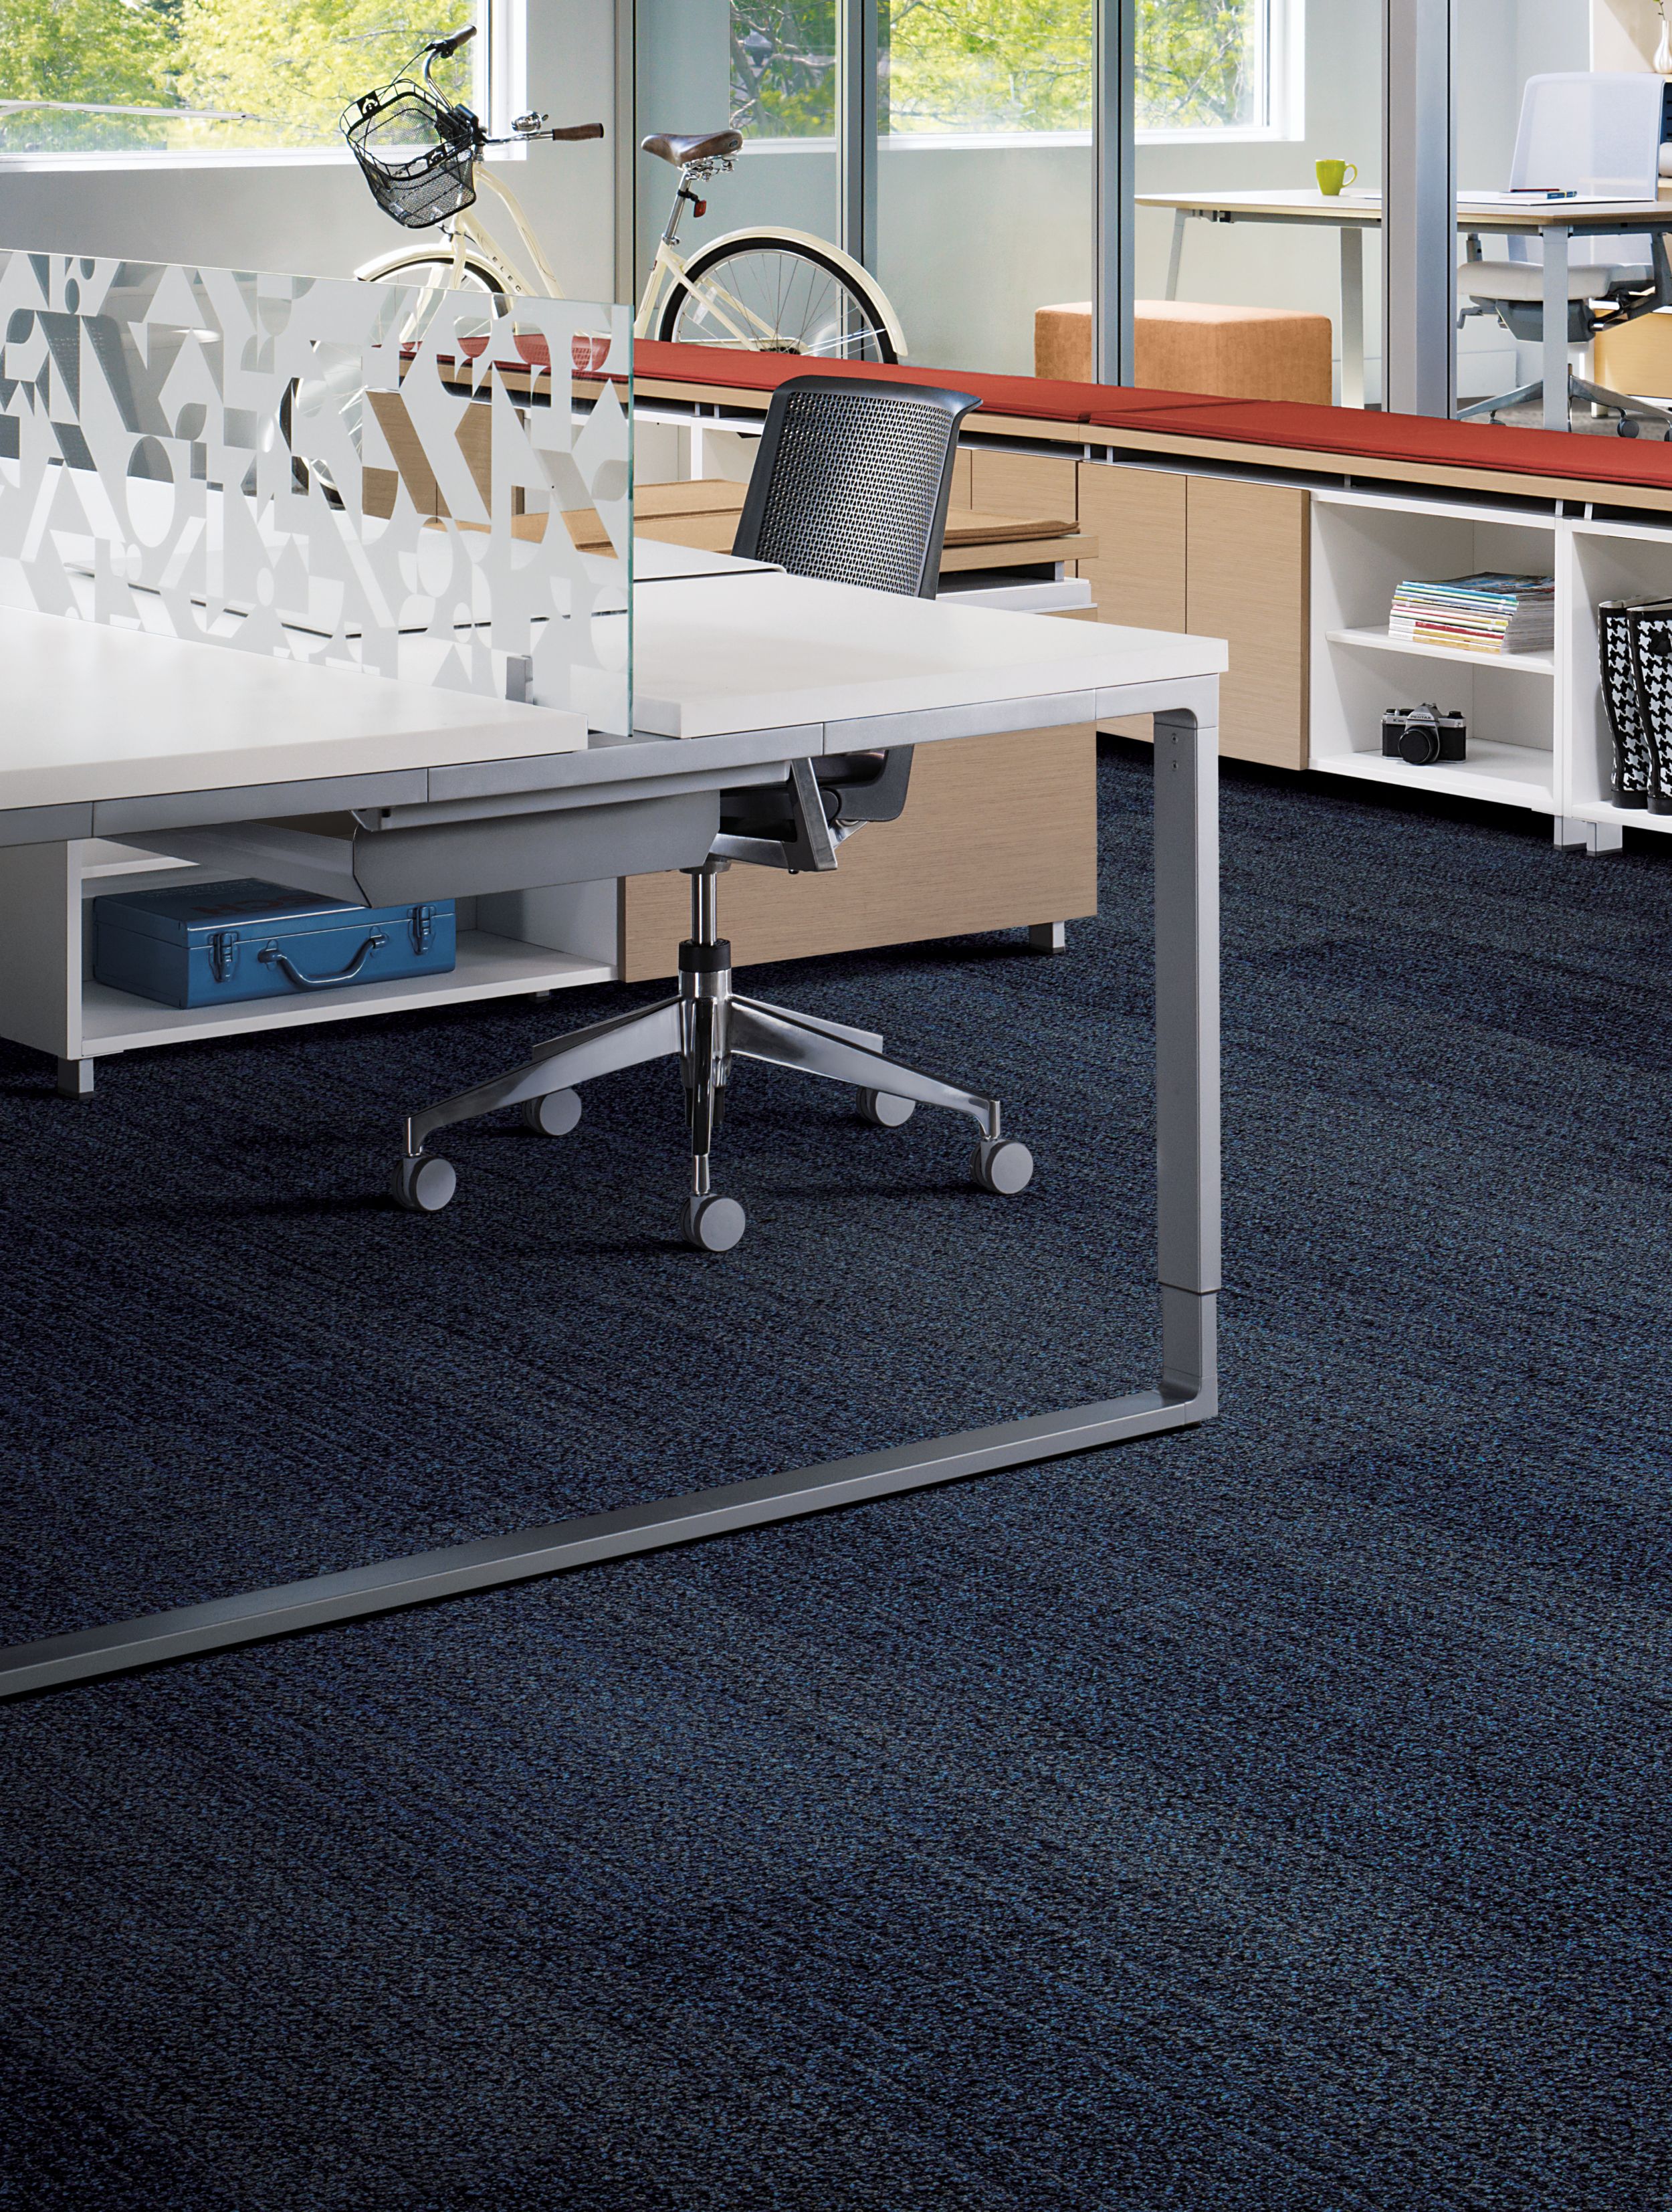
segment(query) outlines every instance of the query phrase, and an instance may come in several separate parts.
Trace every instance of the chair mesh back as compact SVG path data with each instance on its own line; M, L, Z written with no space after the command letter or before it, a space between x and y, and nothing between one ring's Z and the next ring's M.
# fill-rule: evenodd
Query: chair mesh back
M975 401L967 395L813 377L781 387L772 402L760 456L733 548L739 555L776 563L792 574L911 595L932 595L936 587L959 423Z

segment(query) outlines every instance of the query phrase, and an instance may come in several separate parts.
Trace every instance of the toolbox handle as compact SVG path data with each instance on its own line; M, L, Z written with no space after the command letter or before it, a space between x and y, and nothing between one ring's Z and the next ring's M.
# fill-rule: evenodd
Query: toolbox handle
M317 990L354 981L373 952L385 945L388 940L382 930L372 930L351 962L337 973L321 976L305 975L275 941L265 945L258 957L262 963L277 966L293 985L303 990Z

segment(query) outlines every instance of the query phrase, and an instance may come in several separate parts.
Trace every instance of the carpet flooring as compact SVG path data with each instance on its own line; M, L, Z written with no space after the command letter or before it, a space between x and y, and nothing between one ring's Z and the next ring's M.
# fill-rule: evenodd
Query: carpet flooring
M1665 2212L1671 2204L1668 1802L1672 872L1657 845L1601 862L1561 857L1517 817L1232 769L1225 785L1227 1237L1224 1417L1199 1431L65 1692L0 1711L0 2207L64 2212ZM641 994L611 992L188 1048L106 1065L90 1104L59 1104L40 1058L1 1047L0 1637L6 1640L1095 1396L1151 1380L1147 766L1133 747L1102 759L1104 913L1050 963L996 937L759 974L752 988L884 1030L903 1054L999 1090L1041 1169L1011 1202L970 1190L961 1124L863 1129L836 1092L745 1069L719 1177L751 1210L745 1243L723 1261L677 1245L681 1125L666 1069L599 1085L574 1136L547 1143L500 1121L450 1138L461 1196L432 1220L381 1201L398 1114Z

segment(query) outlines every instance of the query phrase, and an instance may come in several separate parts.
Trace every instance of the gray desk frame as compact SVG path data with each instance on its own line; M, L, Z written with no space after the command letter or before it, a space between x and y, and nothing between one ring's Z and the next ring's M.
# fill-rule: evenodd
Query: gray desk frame
M1146 683L970 708L696 740L638 739L552 758L418 774L354 778L354 794L309 790L307 805L409 806L529 787L536 781L618 785L648 776L706 788L733 769L866 746L912 744L1152 713L1155 715L1154 907L1158 1159L1157 1267L1162 1323L1162 1370L1156 1386L1117 1398L483 1540L58 1636L0 1650L0 1698L15 1696L520 1581L1199 1424L1217 1413L1216 1319L1220 1240L1217 678ZM150 830L246 818L252 805L298 807L299 786L266 793L209 792L123 803L143 810ZM82 832L0 813L0 843L44 841Z

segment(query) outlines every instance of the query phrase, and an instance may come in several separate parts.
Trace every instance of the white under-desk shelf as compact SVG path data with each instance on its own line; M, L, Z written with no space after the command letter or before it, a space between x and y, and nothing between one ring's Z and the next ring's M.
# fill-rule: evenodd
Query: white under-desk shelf
M1483 666L1553 677L1556 666L1553 653L1482 653L1459 647L1443 647L1395 639L1385 628L1333 629L1324 634L1331 645L1392 653L1403 657L1442 660L1476 668Z
M179 1010L119 991L90 978L83 983L82 1003L83 1050L89 1058L168 1043L295 1027L351 1017L358 1018L532 994L611 981L613 967L472 928L459 934L456 968L448 974L411 976L372 986L323 990L296 998L249 1000Z

